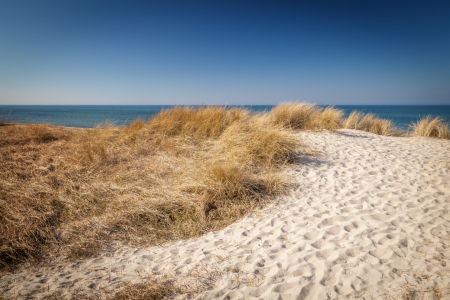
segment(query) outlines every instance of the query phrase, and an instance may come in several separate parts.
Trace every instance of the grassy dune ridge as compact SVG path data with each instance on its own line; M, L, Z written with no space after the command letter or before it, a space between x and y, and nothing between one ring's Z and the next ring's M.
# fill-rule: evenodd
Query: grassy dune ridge
M267 200L268 196L282 194L286 189L289 180L281 173L287 165L293 162L300 145L292 131L270 122L266 117L252 115L246 110L217 107L206 107L197 109L179 108L163 112L146 122L138 120L127 126L119 128L105 124L104 128L86 129L72 129L43 125L14 125L1 127L0 221L0 260L3 265L9 265L59 247L73 257L84 257L93 255L115 239L131 245L144 244L149 245L176 239L194 237L209 231L225 227Z
M334 130L346 127L386 135L401 135L391 122L355 112L345 119L342 111L332 107L321 108L308 103L282 103L269 112L253 114L246 110L226 107L175 108L163 111L147 121L138 119L126 126L116 127L109 124L92 129L64 128L42 124L24 125L2 122L0 132L0 266L10 266L25 260L32 260L50 252L76 258L94 255L115 241L130 245L151 245L173 240L195 237L210 231L226 227L258 206L265 204L269 197L284 194L289 188L289 179L283 171L295 162L296 157L308 152L295 135L295 130ZM414 127L413 135L445 137L438 129L439 135L421 123ZM443 128L449 128L441 121L436 123ZM434 124L432 119L426 119L427 124Z

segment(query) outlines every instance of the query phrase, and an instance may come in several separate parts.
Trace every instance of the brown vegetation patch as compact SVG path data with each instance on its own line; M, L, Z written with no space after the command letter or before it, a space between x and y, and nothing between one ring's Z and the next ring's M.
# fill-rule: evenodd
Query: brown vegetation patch
M162 112L147 122L138 119L128 126L117 128L109 124L93 129L74 129L44 125L17 125L0 127L0 165L0 263L5 266L36 257L52 248L75 258L95 255L113 240L132 245L147 245L193 237L227 226L267 200L269 196L285 193L288 180L282 172L287 164L292 163L299 145L292 131L270 122L268 117L252 115L246 110L217 107L203 107L198 109L180 108Z
M342 119L344 114L342 110L337 109L333 107L328 107L324 109L313 104L295 102L291 103L287 102L279 105L272 110L272 116L276 124L295 129L308 130L333 130L341 128Z
M373 114L363 114L354 110L344 121L342 127L348 129L353 129L365 131L373 133L380 135L391 136L401 136L402 132L398 129L393 126L392 121L375 117Z
M373 114L365 114L355 111L350 114L348 118L344 118L344 111L333 107L322 108L313 104L294 102L293 103L287 102L279 105L273 109L270 115L274 123L282 125L283 127L304 130L325 130L334 131L338 129L353 129L365 131L380 135L393 136L401 136L403 133L393 125L392 121L375 117Z
M419 136L437 138L446 139L450 139L450 135L449 124L445 123L442 119L438 117L432 118L431 116L427 116L427 117L420 120L412 125L412 131L411 136Z
M197 291L189 287L180 286L176 286L171 279L156 281L158 280L152 280L147 278L140 283L130 284L132 283L127 283L119 288L115 291L92 290L89 294L84 293L81 291L74 291L73 295L67 299L76 300L96 300L100 299L109 300L159 300L166 299L172 295L191 294L199 291ZM0 295L0 300L16 300L25 298L32 300L40 299L47 300L58 300L62 298L61 292L56 292L43 297L37 297L33 294L12 296L7 298Z

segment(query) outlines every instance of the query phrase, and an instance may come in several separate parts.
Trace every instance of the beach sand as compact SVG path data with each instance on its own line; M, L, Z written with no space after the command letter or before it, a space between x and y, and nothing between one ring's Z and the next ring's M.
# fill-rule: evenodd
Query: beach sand
M0 290L7 296L32 294L38 298L57 292L62 298L72 296L75 292L91 294L102 290L109 291L117 290L124 282L141 282L146 276L174 278L177 285L185 285L200 292L190 297L198 299L332 299L346 298L373 299L401 299L400 294L409 290L429 291L433 288L450 288L450 141L414 137L389 137L353 130L339 130L336 134L325 132L318 133L300 132L298 136L313 148L322 151L318 156L305 159L289 171L294 185L289 195L275 200L269 207L255 212L226 228L195 239L180 241L161 246L144 249L125 249L106 255L59 266L55 265L43 268L26 269L0 278ZM433 297L431 292L425 294L425 299ZM181 300L186 295L172 295Z

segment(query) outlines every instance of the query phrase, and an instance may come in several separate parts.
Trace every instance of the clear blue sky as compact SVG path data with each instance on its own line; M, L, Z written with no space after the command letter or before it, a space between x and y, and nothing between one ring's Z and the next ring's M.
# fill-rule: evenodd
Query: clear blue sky
M127 1L65 0L2 0L0 4L0 104L269 104L276 104L283 101L297 100L323 104L450 104L450 1L335 1L187 1L151 1L139 2Z

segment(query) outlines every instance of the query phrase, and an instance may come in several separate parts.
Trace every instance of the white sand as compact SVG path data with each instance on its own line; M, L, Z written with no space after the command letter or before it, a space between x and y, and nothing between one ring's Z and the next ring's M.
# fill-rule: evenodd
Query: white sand
M450 169L445 164L450 162L450 141L421 138L405 138L387 137L351 130L341 130L340 134L322 133L299 133L301 138L323 151L323 155L310 159L290 170L298 187L289 195L261 212L257 212L223 230L210 233L200 238L176 242L163 247L154 247L146 249L126 249L110 256L80 261L66 266L23 271L0 278L0 290L8 296L33 292L39 297L59 291L64 296L69 296L78 289L89 293L104 288L108 290L116 289L123 281L139 282L145 274L171 274L176 276L178 283L203 284L215 283L212 289L196 295L197 299L325 299L346 298L375 299L379 296L398 296L407 279L410 287L450 287Z

